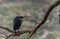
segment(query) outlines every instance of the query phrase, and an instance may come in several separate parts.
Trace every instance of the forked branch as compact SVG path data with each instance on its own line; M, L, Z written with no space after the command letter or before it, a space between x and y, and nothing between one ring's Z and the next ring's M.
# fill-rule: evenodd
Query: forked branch
M59 5L60 5L60 0L58 1L57 1L53 4L51 5L47 11L44 16L38 24L36 24L36 27L32 29L26 29L22 30L19 32L14 33L14 31L13 31L8 28L7 28L0 26L0 28L1 28L8 31L8 32L13 33L8 35L4 38L7 39L12 36L20 36L20 34L23 34L29 32L30 33L29 38L30 39L31 36L43 25L46 21L50 13L53 9L54 8Z

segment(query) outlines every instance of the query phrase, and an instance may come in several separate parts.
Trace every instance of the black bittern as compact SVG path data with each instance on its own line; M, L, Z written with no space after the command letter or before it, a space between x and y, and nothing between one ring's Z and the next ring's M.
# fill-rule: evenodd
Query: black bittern
M23 20L21 20L25 17L21 16L16 16L13 22L13 29L16 33L16 30L18 30L18 32L21 25Z

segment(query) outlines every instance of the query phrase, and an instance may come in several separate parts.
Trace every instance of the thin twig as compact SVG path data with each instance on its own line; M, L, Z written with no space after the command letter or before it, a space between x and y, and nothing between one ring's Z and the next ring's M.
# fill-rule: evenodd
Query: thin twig
M51 5L45 15L41 20L36 26L35 28L31 29L25 29L18 32L14 33L14 31L13 31L8 28L7 28L0 26L0 28L7 30L7 31L12 33L11 35L10 33L7 37L6 35L6 39L7 39L12 36L19 36L21 34L29 32L30 33L29 38L30 39L31 36L36 32L38 28L42 26L46 21L50 13L53 9L55 7L60 4L60 0Z
M0 28L1 28L8 31L9 32L14 32L8 28L0 26Z

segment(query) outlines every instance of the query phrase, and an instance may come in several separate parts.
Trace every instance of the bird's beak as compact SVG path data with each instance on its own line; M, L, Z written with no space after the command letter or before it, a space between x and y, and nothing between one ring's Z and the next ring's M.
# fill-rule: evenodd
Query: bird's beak
M24 22L27 18L27 16L24 16L23 18Z
M27 16L22 17L25 18L27 18Z

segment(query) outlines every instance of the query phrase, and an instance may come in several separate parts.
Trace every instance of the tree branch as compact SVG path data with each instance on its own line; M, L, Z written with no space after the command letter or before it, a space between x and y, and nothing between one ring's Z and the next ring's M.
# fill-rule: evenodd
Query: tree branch
M12 33L13 34L9 34L8 37L7 35L5 39L7 39L12 36L20 36L20 35L28 32L29 33L33 30L30 28L31 29L28 28L27 30L27 28L15 33L13 32L15 31L13 31L8 28L7 28L0 26L0 28Z
M51 5L44 16L38 24L36 24L36 27L32 29L24 29L18 32L14 33L14 31L13 31L8 28L7 28L0 26L0 28L1 28L8 31L9 32L13 33L11 34L8 35L8 37L7 35L5 39L7 39L12 36L20 36L20 34L23 34L29 32L30 33L29 38L30 39L30 38L38 29L40 27L45 23L50 13L53 9L54 8L58 5L60 4L60 0Z
M58 5L60 4L60 0L58 1L57 1L53 4L50 6L45 15L41 20L39 23L40 24L37 24L35 28L33 30L29 36L29 39L30 39L30 38L37 30L39 28L45 23L50 13L53 9L54 8Z
M8 31L9 32L14 32L8 28L0 26L0 28L1 28Z

